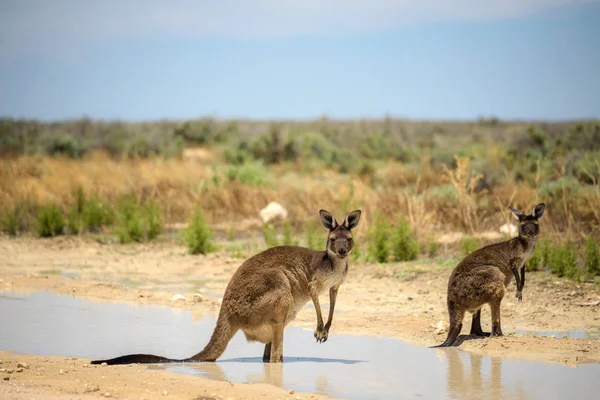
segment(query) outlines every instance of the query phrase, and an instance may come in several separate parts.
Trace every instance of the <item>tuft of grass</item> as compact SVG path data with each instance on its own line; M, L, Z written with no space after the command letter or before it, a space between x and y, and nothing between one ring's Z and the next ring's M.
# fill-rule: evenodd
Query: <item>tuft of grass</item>
M2 219L0 220L2 231L6 232L10 236L17 236L22 229L22 223L23 215L25 211L24 207L18 202L15 206L10 209L8 208L3 211Z
M56 203L52 203L52 204L40 207L36 222L37 233L41 237L53 237L64 233L65 222L62 210L60 208Z
M417 258L419 250L419 244L414 238L413 232L404 216L400 214L397 218L395 226L392 228L390 237L391 241L391 250L392 256L395 261L407 261L414 260Z
M267 222L263 224L261 231L267 247L271 247L278 246L279 242L277 238L277 234L274 225L271 223Z
M584 257L586 272L592 276L600 275L600 252L599 245L597 241L594 237L590 236L585 239Z
M153 240L160 235L163 231L163 220L162 211L160 205L157 201L152 200L148 200L144 205L142 212L142 220L144 235L147 241Z
M460 240L458 244L458 248L460 251L463 257L465 257L474 251L481 247L481 242L476 238L472 236L465 236Z
M557 246L551 247L549 254L549 264L553 273L561 277L565 276L574 279L578 278L581 272L577 265L578 255L577 247L571 242L567 241Z
M213 242L214 235L204 217L200 205L196 205L192 218L185 229L181 231L181 237L191 254L206 254L216 250L216 247Z
M388 261L390 250L388 242L390 227L389 223L384 215L377 211L374 216L373 225L369 230L367 245L369 257L372 260L382 263Z
M291 223L289 219L285 219L283 223L283 233L282 244L285 245L298 245L298 243L293 237L293 232Z
M550 243L548 239L543 239L536 243L533 255L527 263L526 266L527 271L536 271L541 269L548 265L549 261Z
M305 231L306 247L315 250L322 250L322 243L321 243L317 233L317 227L312 219L305 222Z
M105 226L113 225L115 218L115 212L109 203L102 201L97 196L93 196L88 200L86 201L83 213L84 226L91 232L98 232Z
M433 235L431 235L428 241L426 246L427 248L427 254L429 258L433 258L436 257L439 251L439 244Z
M120 242L121 243L141 242L143 238L142 224L139 206L136 201L132 196L126 196L119 199L118 203L117 220L117 225L116 232Z

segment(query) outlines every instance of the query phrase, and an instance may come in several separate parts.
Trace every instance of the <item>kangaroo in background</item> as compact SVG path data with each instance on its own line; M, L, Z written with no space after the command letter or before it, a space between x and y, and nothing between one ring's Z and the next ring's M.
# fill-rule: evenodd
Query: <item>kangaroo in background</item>
M283 362L283 335L285 326L294 319L302 307L311 299L315 307L317 316L317 325L314 336L319 344L327 341L333 317L335 304L339 286L344 282L348 271L348 257L353 247L352 231L359 223L361 211L356 210L348 214L340 225L327 210L319 210L321 224L328 230L326 251L318 251L298 246L276 246L260 252L243 262L233 275L226 288L215 328L208 343L202 351L187 359L177 360L155 355L139 354L124 355L113 359L92 361L92 365L105 362L110 365L116 364L215 361L225 350L230 340L239 329L243 331L248 341L257 341L265 344L263 362ZM327 323L324 325L318 295L329 290L330 305Z
M544 213L545 203L540 203L534 207L531 215L525 215L512 207L508 207L519 222L518 236L510 240L485 246L471 253L456 266L451 275L448 282L447 303L449 318L449 329L447 338L444 343L436 347L447 347L452 345L460 334L465 311L472 312L472 322L470 334L480 336L502 336L500 317L500 305L505 293L506 288L514 275L517 287L516 296L518 301L522 301L522 292L525 282L525 263L533 254L536 239L539 233L539 220ZM492 325L491 333L483 332L481 326L481 307L485 304L489 304L491 309Z

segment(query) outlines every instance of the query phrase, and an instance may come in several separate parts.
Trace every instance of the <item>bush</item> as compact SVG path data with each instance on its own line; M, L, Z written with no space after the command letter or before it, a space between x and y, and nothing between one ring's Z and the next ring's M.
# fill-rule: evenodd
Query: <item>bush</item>
M586 237L584 253L585 266L587 273L593 276L600 275L600 254L599 247L598 243L594 237L591 236L587 238Z
M428 257L433 258L438 254L439 248L439 244L435 238L432 235L427 243L427 253Z
M463 257L465 257L479 248L481 245L480 241L476 238L471 236L465 236L459 241L458 246L459 249Z
M293 237L293 233L292 226L289 220L290 219L285 219L283 223L283 237L282 244L285 245L294 245L292 246L298 245L298 243Z
M49 205L41 207L38 214L36 222L37 222L37 232L40 237L52 237L63 234L65 223L62 211L57 204L54 203Z
M142 212L142 221L144 234L147 241L152 240L162 233L163 229L163 220L162 213L160 205L157 201L152 200L148 200L144 205Z
M572 278L577 278L579 275L579 270L577 266L578 253L577 248L572 242L566 242L558 246L554 246L550 248L548 263L549 262L552 272L560 277L565 276Z
M269 172L265 167L263 163L259 161L248 162L238 165L231 166L227 171L227 179L231 182L238 182L250 186L259 187L264 186L269 183Z
M25 211L25 207L20 203L16 203L12 209L6 208L3 212L1 221L2 230L11 236L17 236L23 228L23 219Z
M116 232L119 239L120 243L124 243L139 242L143 240L144 235L143 235L141 218L139 206L137 204L135 198L128 196L119 199L118 204L117 227Z
M536 244L533 255L527 263L526 268L527 271L535 271L539 270L548 265L549 261L550 243L548 239L543 239Z
M213 233L204 218L202 212L201 207L197 205L191 220L186 228L181 233L181 237L191 254L206 254L215 250L216 246L212 243L213 237Z
M414 240L413 233L407 221L403 215L399 215L395 225L392 229L390 238L391 240L391 248L392 256L395 261L407 261L414 260L418 257L419 247L418 242Z
M390 249L389 248L388 241L390 226L385 216L379 212L376 212L373 222L373 226L369 229L368 240L368 248L369 258L380 263L388 261Z
M317 236L317 227L313 220L308 220L305 225L305 229L306 247L315 250L323 250L321 239Z
M110 204L104 202L94 195L88 200L86 201L83 213L83 219L84 227L91 232L96 232L100 231L102 227L110 225L114 222L115 217L115 213Z
M261 231L267 247L273 247L279 245L278 239L277 238L277 234L274 225L271 223L267 222L263 224Z

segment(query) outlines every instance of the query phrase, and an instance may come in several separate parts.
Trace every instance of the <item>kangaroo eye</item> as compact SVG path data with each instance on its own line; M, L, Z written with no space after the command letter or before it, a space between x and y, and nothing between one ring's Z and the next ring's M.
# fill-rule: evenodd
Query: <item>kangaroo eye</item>
M351 242L354 240L351 238L347 238L347 242Z
M330 242L333 243L335 242L335 238L330 238Z

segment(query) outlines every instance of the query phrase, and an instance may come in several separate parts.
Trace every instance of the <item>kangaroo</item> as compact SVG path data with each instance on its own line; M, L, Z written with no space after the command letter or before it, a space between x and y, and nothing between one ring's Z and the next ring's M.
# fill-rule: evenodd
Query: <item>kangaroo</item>
M361 214L360 210L353 211L347 215L341 225L327 210L319 210L321 224L328 230L326 251L318 251L298 246L276 246L260 252L243 262L233 275L226 287L215 328L208 343L202 351L190 358L178 360L155 355L139 354L124 355L113 359L92 361L92 364L100 364L105 362L110 365L140 363L195 362L215 361L222 355L231 339L240 328L248 341L257 341L265 344L263 362L283 363L283 335L285 326L295 318L297 314L308 301L312 300L316 310L317 324L314 336L319 343L326 342L332 322L338 289L346 278L349 266L348 257L353 248L352 230L358 225ZM327 323L323 323L319 295L325 291L329 291L330 305Z
M525 282L525 263L533 254L536 239L539 233L539 220L544 213L545 203L540 203L534 207L531 215L525 215L512 207L508 207L519 222L518 236L507 241L485 246L469 254L456 266L451 275L448 282L447 303L450 327L445 342L435 347L447 347L452 345L460 334L465 311L472 312L472 322L470 334L480 336L502 336L500 317L500 304L505 294L505 290L514 275L517 287L516 298L522 302L522 292ZM485 304L489 304L491 309L492 323L491 333L483 332L481 326L481 307Z

